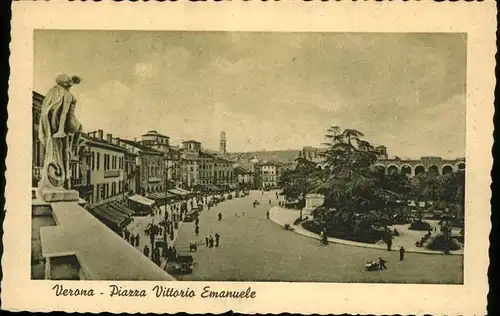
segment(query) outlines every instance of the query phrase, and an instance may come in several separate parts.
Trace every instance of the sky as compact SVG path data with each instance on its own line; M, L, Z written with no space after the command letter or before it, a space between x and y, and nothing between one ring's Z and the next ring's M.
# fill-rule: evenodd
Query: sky
M71 90L78 101L76 113L86 132L101 129L118 137L134 139L152 129L170 137L174 145L188 139L199 140L204 148L218 149L220 131L226 131L227 151L236 152L260 150L299 149L305 146L318 146L325 141L325 131L331 124L364 132L365 139L375 145L385 145L390 155L413 158L424 156L437 156L452 158L465 156L466 60L466 38L465 34L369 33L317 33L150 31L92 31L36 30L34 37L34 90L44 95L52 87L57 74L78 75L84 80Z

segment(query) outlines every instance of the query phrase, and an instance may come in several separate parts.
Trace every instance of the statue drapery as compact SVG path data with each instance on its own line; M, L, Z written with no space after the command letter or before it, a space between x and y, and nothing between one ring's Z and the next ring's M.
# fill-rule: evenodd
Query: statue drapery
M56 188L69 189L71 185L69 164L73 155L77 154L80 145L79 140L79 135L81 131L81 125L76 118L74 114L74 109L77 101L69 90L72 85L79 82L74 81L65 75L59 75L56 80L56 85L49 90L44 99L42 105L39 128L39 139L41 143L45 148L44 164L41 179L38 186L39 189L52 189Z

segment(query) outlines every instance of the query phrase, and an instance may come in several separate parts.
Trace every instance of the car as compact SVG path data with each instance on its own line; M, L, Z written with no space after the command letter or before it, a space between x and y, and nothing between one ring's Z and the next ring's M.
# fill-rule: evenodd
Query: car
M234 197L232 195L228 195L227 199L230 200Z
M189 255L179 255L174 262L169 262L166 267L166 272L173 275L188 274L193 273L194 263L195 265L193 256Z

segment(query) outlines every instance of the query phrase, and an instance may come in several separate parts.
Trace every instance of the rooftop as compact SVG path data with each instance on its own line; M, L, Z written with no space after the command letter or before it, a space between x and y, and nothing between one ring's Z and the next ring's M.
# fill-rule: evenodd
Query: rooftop
M92 145L92 143L97 146L104 147L107 149L113 150L126 153L127 152L126 148L121 147L117 145L106 141L106 140L83 133L82 136L86 140L88 145Z
M176 280L164 271L105 225L76 203L68 202L52 203L52 214L58 226L41 227L40 233L43 255L45 257L57 257L70 254L75 254L80 264L88 277L94 280L128 280L172 281Z
M134 147L138 149L147 154L159 155L163 155L163 153L152 148L139 143L140 142L137 142L125 139L120 139L120 141L124 143Z
M169 138L168 136L161 134L154 130L151 130L149 131L145 134L141 135L144 136L157 136L165 138Z
M182 142L183 143L194 143L201 144L201 143L195 140L187 140Z

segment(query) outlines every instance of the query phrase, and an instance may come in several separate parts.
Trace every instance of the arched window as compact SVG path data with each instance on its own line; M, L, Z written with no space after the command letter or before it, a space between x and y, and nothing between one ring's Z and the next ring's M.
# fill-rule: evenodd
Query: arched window
M422 174L420 173L425 173L425 168L423 166L419 165L420 166L415 167L415 175Z

